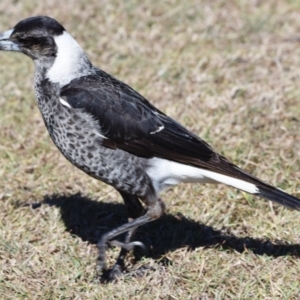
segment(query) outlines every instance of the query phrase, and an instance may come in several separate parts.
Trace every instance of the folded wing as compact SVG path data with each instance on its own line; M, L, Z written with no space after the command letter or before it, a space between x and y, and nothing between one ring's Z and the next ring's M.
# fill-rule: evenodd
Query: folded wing
M254 184L255 188L252 193L295 209L300 209L300 200L263 182L239 168L217 153L205 142L178 123L158 110L139 94L130 87L104 72L99 70L97 74L79 78L72 81L62 88L60 96L72 109L79 109L90 114L100 123L101 135L105 137L103 141L103 146L121 149L137 156L149 158L156 157L173 161L214 172L212 179L219 178L218 173L238 180ZM235 179L230 183L227 178L225 183L249 192L247 189L242 189L243 185L237 184Z

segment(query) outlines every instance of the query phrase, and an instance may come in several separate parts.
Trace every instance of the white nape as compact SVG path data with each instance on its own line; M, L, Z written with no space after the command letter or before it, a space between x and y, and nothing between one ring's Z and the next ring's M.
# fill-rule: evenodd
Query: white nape
M152 158L149 163L150 167L146 170L148 175L153 181L155 189L158 193L164 189L178 184L182 182L197 183L222 183L236 188L247 192L253 194L258 192L258 188L253 184L245 181L221 174L207 170L190 166L175 162L163 159L157 158Z
M57 54L53 66L48 70L47 74L47 78L52 82L58 83L62 86L68 84L72 80L79 77L81 70L85 67L86 61L86 57L82 49L79 45L68 32L64 31L62 35L54 37L55 42L57 46Z

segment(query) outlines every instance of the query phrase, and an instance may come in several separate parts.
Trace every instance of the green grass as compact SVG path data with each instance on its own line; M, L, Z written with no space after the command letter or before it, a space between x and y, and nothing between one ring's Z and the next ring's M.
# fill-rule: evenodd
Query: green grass
M2 52L0 56L0 223L0 299L299 299L300 239L300 221L298 213L224 186L198 185L181 185L163 194L168 210L161 219L140 229L136 235L150 250L145 254L138 251L128 257L127 264L129 273L116 283L102 284L95 278L96 242L100 235L126 221L126 215L121 199L114 189L89 177L71 165L62 157L49 138L34 99L33 82L33 63L27 58L19 54ZM221 0L185 1L74 1L14 1L3 0L0 4L0 32L11 28L20 20L31 15L49 15L61 22L87 52L93 63L134 87L160 109L179 121L209 142L217 151L255 175L299 197L300 159L300 96L299 87L300 49L299 45L300 9L299 1L225 1ZM108 249L108 262L111 266L117 257L118 249ZM145 266L152 267L140 277L133 272Z

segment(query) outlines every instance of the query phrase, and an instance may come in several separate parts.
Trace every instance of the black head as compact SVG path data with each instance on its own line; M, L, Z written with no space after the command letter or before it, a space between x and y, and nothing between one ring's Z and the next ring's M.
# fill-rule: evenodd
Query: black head
M23 53L29 56L33 59L38 59L46 57L52 57L56 55L57 49L54 39L57 36L61 35L65 31L64 27L55 20L49 17L45 16L38 16L25 19L19 22L13 29L6 32L0 35L0 50L18 51Z
M33 17L25 19L16 24L16 25L12 34L12 37L25 38L35 38L33 37L40 38L38 37L56 36L60 35L65 31L64 27L60 24L54 19L46 16L35 16L37 17Z

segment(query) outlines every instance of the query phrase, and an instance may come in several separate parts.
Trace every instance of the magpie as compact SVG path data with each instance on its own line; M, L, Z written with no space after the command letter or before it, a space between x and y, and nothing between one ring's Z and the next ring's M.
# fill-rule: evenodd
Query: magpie
M101 273L107 269L105 255L107 244L121 247L121 251L115 265L111 270L111 277L118 276L122 273L126 253L136 246L144 246L139 241L132 241L135 230L140 226L158 218L164 213L165 205L158 195L163 190L183 182L208 183L222 183L246 192L278 203L292 209L300 210L300 199L286 193L268 184L244 171L217 153L204 141L196 135L156 108L134 89L93 65L79 45L59 22L47 16L37 16L22 20L12 29L0 34L0 50L21 52L30 57L35 64L35 88L37 103L49 134L54 143L63 155L74 165L89 175L112 186L121 194L128 211L128 222L103 235L97 244L99 251L97 270ZM114 239L125 232L125 240L121 242Z

